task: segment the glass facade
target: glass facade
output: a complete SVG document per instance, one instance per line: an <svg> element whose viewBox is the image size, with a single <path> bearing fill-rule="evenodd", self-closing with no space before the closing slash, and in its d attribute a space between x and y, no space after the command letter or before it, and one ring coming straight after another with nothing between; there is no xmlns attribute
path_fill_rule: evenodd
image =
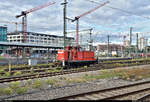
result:
<svg viewBox="0 0 150 102"><path fill-rule="evenodd" d="M7 42L7 27L0 26L0 41ZM1 49L0 53L2 53L2 50L6 49L8 47L2 46L0 46L0 51Z"/></svg>
<svg viewBox="0 0 150 102"><path fill-rule="evenodd" d="M0 41L4 41L7 42L7 27L4 27L0 26Z"/></svg>

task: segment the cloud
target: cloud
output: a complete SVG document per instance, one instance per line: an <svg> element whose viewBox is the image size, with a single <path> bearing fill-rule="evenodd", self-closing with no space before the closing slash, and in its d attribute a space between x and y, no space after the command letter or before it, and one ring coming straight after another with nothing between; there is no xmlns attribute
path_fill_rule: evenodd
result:
<svg viewBox="0 0 150 102"><path fill-rule="evenodd" d="M110 0L110 3L83 17L79 19L80 25L80 29L93 28L96 30L92 32L103 31L110 31L110 34L113 34L113 32L127 32L129 31L129 27L133 27L135 32L148 32L149 30L150 23L150 19L147 19L141 16L150 17L150 1L148 0L118 0ZM48 2L56 1L56 4L50 6L34 12L29 14L28 14L27 18L28 24L28 31L37 32L50 33L50 32L55 34L64 32L63 31L63 5L60 4L64 1L62 0L0 0L0 17L1 21L14 21L21 22L21 18L17 19L14 17L22 12L20 11L28 10L32 8L36 7L45 3ZM93 8L94 8L99 5L90 2L86 0L66 0L68 1L67 8L67 16L73 18L82 14ZM67 24L67 29L70 30L75 30L76 28L76 24L75 22L73 23L69 21ZM15 30L15 28L14 24L7 24L8 26L8 31L11 32ZM110 8L109 7L109 6L119 8L133 13L130 14L121 11ZM107 0L93 0L102 3ZM18 29L21 30L21 24ZM5 25L1 23L0 23L0 25ZM135 16L138 15L140 16Z"/></svg>

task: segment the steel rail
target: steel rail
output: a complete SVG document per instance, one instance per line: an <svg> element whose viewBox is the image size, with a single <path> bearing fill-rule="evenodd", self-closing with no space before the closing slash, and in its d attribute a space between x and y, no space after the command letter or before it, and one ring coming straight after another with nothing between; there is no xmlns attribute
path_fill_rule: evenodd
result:
<svg viewBox="0 0 150 102"><path fill-rule="evenodd" d="M126 89L124 88L129 88L140 86L139 85L143 86L141 85L150 85L150 81L147 81L143 82L137 83L126 85L121 86L110 88L104 89L90 92L78 94L76 95L67 96L58 98L55 100L65 100L74 99L78 99L80 96L80 98L83 97L83 101L85 96L87 98L88 96L92 97L92 95L99 94L97 95L102 96L107 92L111 93L109 92L113 91L112 92L116 91L116 92L120 90L120 91L120 93L114 94L113 92L111 96L110 93L107 97L107 95L103 97L97 97L99 96L95 97L99 100L110 100L114 98L121 97L126 95L133 94L139 92L145 91L146 90L150 90L150 87L146 88L145 87L140 89L139 87L138 88L137 87L135 91L131 91L131 90L128 92L121 91L122 90Z"/></svg>

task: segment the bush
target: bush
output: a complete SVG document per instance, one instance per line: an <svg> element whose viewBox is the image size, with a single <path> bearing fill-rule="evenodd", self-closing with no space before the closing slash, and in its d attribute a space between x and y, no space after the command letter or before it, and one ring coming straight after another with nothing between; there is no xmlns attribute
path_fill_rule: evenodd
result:
<svg viewBox="0 0 150 102"><path fill-rule="evenodd" d="M49 73L53 71L49 69L45 71Z"/></svg>
<svg viewBox="0 0 150 102"><path fill-rule="evenodd" d="M6 71L4 69L0 69L0 73L4 73Z"/></svg>
<svg viewBox="0 0 150 102"><path fill-rule="evenodd" d="M73 81L73 79L72 78L68 78L66 79L67 83L72 83Z"/></svg>
<svg viewBox="0 0 150 102"><path fill-rule="evenodd" d="M21 87L17 89L16 92L18 94L25 94L23 93L27 92L28 88L26 87Z"/></svg>
<svg viewBox="0 0 150 102"><path fill-rule="evenodd" d="M15 90L20 87L20 82L16 81L17 82L13 82L8 86L11 88L14 90Z"/></svg>
<svg viewBox="0 0 150 102"><path fill-rule="evenodd" d="M59 77L60 80L66 80L66 77Z"/></svg>
<svg viewBox="0 0 150 102"><path fill-rule="evenodd" d="M35 80L33 84L33 88L41 88L41 87L43 84L44 83L40 80Z"/></svg>
<svg viewBox="0 0 150 102"><path fill-rule="evenodd" d="M57 67L56 70L62 70L64 68L61 67Z"/></svg>
<svg viewBox="0 0 150 102"><path fill-rule="evenodd" d="M38 77L40 76L38 72L36 74L36 78L40 78Z"/></svg>
<svg viewBox="0 0 150 102"><path fill-rule="evenodd" d="M5 88L2 90L2 94L7 95L9 95L13 93L13 90L12 89L8 87L9 88Z"/></svg>
<svg viewBox="0 0 150 102"><path fill-rule="evenodd" d="M5 76L8 77L12 76L11 75L11 73L9 72L5 72Z"/></svg>
<svg viewBox="0 0 150 102"><path fill-rule="evenodd" d="M53 79L50 79L46 80L46 83L49 85L55 85L57 82L57 80Z"/></svg>
<svg viewBox="0 0 150 102"><path fill-rule="evenodd" d="M14 76L19 76L23 73L20 71L16 72L15 71Z"/></svg>
<svg viewBox="0 0 150 102"><path fill-rule="evenodd" d="M55 83L54 87L55 86L56 87L60 87L62 85L59 83Z"/></svg>
<svg viewBox="0 0 150 102"><path fill-rule="evenodd" d="M32 80L30 79L26 81L28 82L25 83L26 86L30 86L32 84Z"/></svg>
<svg viewBox="0 0 150 102"><path fill-rule="evenodd" d="M138 80L142 80L144 78L142 76L138 76L136 79Z"/></svg>
<svg viewBox="0 0 150 102"><path fill-rule="evenodd" d="M60 72L60 70L56 69L54 70L51 71L53 72Z"/></svg>

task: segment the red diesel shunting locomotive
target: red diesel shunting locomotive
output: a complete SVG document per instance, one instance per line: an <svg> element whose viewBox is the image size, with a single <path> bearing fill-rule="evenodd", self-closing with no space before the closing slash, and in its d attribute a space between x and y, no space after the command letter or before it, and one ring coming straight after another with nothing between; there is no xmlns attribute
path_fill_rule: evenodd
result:
<svg viewBox="0 0 150 102"><path fill-rule="evenodd" d="M77 47L67 46L65 51L63 50L58 50L57 59L58 61L62 63L64 60L66 66L67 65L76 66L87 65L92 64L97 62L97 59L95 59L95 56L93 51L81 51L81 47Z"/></svg>

